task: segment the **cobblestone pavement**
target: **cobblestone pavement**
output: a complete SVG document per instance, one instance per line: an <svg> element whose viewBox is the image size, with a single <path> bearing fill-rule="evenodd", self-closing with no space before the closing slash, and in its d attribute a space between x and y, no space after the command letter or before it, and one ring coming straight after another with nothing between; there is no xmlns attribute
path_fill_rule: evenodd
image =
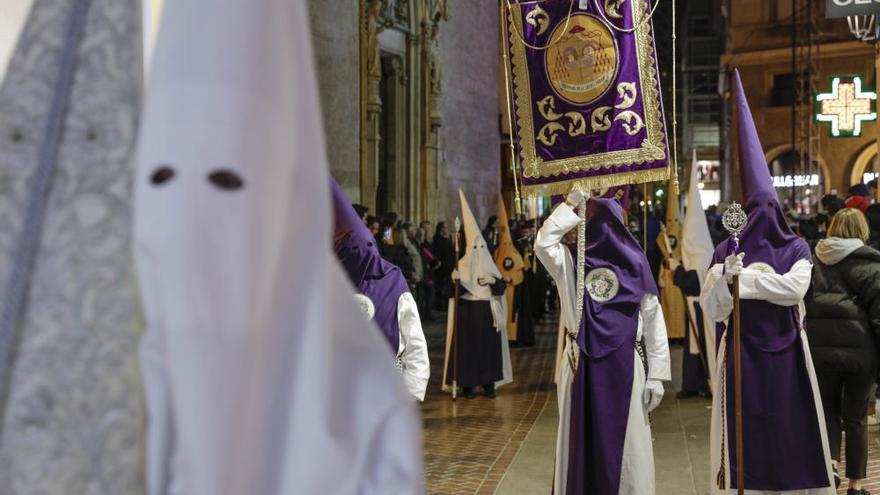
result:
<svg viewBox="0 0 880 495"><path fill-rule="evenodd" d="M445 325L432 323L426 327L432 367L432 375L426 399L422 406L424 430L425 463L428 491L432 494L493 494L522 443L550 396L555 355L556 322L538 326L536 347L511 349L514 383L498 389L498 396L494 400L480 396L470 400L459 397L454 403L450 396L440 390L442 372Z"/></svg>
<svg viewBox="0 0 880 495"><path fill-rule="evenodd" d="M445 323L427 324L426 329L432 366L432 376L426 400L421 407L424 429L425 464L427 486L429 494L492 494L517 495L535 491L524 487L523 476L542 478L534 485L551 486L553 461L546 446L555 442L555 428L542 428L543 433L533 432L527 443L526 438L546 407L554 414L555 388L552 382L555 353L556 322L549 322L537 328L536 347L511 349L515 383L498 390L498 397L493 400L480 396L471 400L460 398L454 403L449 395L440 391L445 333ZM667 397L653 417L658 495L709 494L708 457L709 401L700 399L674 400L675 382L669 388ZM870 425L868 479L863 487L876 495L880 495L880 427ZM518 473L515 461L519 455L519 468L524 467L523 456L528 460L529 474ZM680 351L673 347L674 373L677 379ZM497 492L503 476L513 474L514 483L505 479L506 489ZM541 446L541 457L528 450L537 451L536 444ZM838 493L846 495L846 480ZM540 420L546 425L548 415L544 414ZM841 471L845 472L845 459Z"/></svg>

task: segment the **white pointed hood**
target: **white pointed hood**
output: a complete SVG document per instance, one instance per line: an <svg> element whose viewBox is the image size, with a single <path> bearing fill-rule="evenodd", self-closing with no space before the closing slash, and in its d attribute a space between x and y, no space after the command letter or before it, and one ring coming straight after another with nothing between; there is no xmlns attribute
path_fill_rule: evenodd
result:
<svg viewBox="0 0 880 495"><path fill-rule="evenodd" d="M698 162L694 151L692 163L687 206L682 234L682 263L686 270L695 270L698 274L702 286L705 275L711 264L714 254L714 248L700 194L699 184L700 180Z"/></svg>
<svg viewBox="0 0 880 495"><path fill-rule="evenodd" d="M143 365L150 416L148 494L176 492L198 495L321 493L423 493L419 423L387 354L387 345L353 305L353 292L331 250L333 224L328 172L306 2L299 0L174 0L165 7L147 90L137 161L135 227L135 250L147 326L143 347Z"/></svg>
<svg viewBox="0 0 880 495"><path fill-rule="evenodd" d="M492 297L491 288L487 285L479 284L479 279L501 279L501 275L488 249L477 222L462 191L459 190L462 214L462 221L465 237L465 256L459 260L458 266L461 283L475 299L488 300Z"/></svg>

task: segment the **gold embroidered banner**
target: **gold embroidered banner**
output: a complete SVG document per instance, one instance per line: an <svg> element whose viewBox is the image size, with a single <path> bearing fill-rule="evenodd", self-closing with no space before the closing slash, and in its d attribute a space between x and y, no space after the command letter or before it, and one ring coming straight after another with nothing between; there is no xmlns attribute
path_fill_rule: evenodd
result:
<svg viewBox="0 0 880 495"><path fill-rule="evenodd" d="M506 71L516 155L523 189L526 194L564 194L575 184L586 190L668 179L669 173L669 155L649 4L644 0L590 0L584 4L575 0L539 0L508 3L502 8L507 66Z"/></svg>

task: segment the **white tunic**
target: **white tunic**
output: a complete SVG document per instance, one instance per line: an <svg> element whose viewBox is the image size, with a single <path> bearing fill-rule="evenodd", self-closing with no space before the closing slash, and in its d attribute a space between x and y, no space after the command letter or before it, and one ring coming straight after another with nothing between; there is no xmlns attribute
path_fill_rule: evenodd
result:
<svg viewBox="0 0 880 495"><path fill-rule="evenodd" d="M648 379L671 380L671 362L665 325L659 300L656 295L648 294L643 299L640 306L637 340L644 338L648 367L647 377L638 355L634 355L634 378L621 472L620 494L639 495L654 493L654 463L651 433L648 415L643 399L645 384ZM576 275L574 262L570 252L562 243L563 236L581 222L580 217L566 204L560 204L542 227L536 239L535 250L537 256L556 282L561 302L561 320L568 329L580 328L576 313ZM566 357L557 364L560 377L557 391L559 403L560 419L558 434L555 479L556 493L564 494L567 477L571 389L573 374ZM564 357L569 351L570 340L566 339Z"/></svg>
<svg viewBox="0 0 880 495"><path fill-rule="evenodd" d="M398 351L398 356L403 366L402 374L407 391L414 397L420 401L424 400L430 374L430 368L427 345L416 303L411 293L406 292L398 299L397 311L400 339Z"/></svg>
<svg viewBox="0 0 880 495"><path fill-rule="evenodd" d="M800 260L792 266L790 271L782 275L774 273L768 266L755 264L743 269L740 278L740 298L750 300L761 300L788 307L798 305L801 323L806 315L803 299L809 288L813 266L808 260ZM722 392L714 394L710 438L710 489L712 494L736 493L735 489L719 489L715 481L716 475L722 467L721 450L723 419L721 414L724 397L722 380L725 375L726 332L721 336L715 365L714 390ZM700 303L705 313L712 321L727 324L733 308L733 297L725 280L723 264L715 264L708 271L701 295ZM825 488L779 492L775 491L745 490L745 494L754 495L788 494L793 495L832 495L837 492L833 487L833 482L824 413L820 400L815 400L820 431L827 467L830 486ZM806 333L801 329L800 339L810 380L815 398L820 396ZM725 462L725 479L731 481L729 463Z"/></svg>

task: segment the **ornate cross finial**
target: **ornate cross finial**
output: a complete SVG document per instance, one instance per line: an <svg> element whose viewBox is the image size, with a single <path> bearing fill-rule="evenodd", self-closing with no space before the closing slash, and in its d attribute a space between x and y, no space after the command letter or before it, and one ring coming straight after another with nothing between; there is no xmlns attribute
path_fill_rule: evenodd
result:
<svg viewBox="0 0 880 495"><path fill-rule="evenodd" d="M737 246L739 243L739 237L742 231L746 228L748 221L748 217L740 204L736 202L733 202L724 213L722 217L722 226L732 235Z"/></svg>

